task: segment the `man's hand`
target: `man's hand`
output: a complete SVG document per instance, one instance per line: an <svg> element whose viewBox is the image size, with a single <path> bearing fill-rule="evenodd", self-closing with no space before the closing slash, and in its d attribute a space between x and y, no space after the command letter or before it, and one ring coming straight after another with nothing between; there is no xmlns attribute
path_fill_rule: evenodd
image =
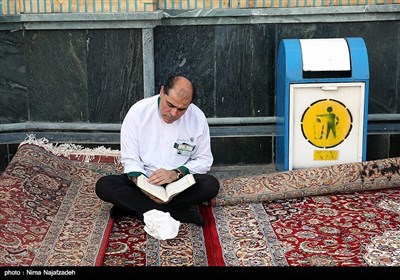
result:
<svg viewBox="0 0 400 280"><path fill-rule="evenodd" d="M149 183L156 185L160 185L159 186L170 183L176 180L177 176L175 171L161 168L155 171L154 171L148 179Z"/></svg>
<svg viewBox="0 0 400 280"><path fill-rule="evenodd" d="M159 204L162 204L167 203L163 201L149 193L144 190L140 188L141 191L147 196L155 202ZM131 179L134 184L137 185L137 177L132 177Z"/></svg>

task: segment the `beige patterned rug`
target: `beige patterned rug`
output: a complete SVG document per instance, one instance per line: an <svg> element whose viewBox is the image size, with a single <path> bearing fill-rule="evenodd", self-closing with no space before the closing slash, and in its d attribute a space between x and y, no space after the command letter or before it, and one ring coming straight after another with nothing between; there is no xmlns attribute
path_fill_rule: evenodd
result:
<svg viewBox="0 0 400 280"><path fill-rule="evenodd" d="M354 192L358 191L384 189L396 187L400 187L400 157L379 160L335 165L331 166L296 170L249 176L241 176L221 179L221 188L219 193L216 198L212 201L212 205L234 205L242 203L255 203L280 199L287 199L319 195Z"/></svg>

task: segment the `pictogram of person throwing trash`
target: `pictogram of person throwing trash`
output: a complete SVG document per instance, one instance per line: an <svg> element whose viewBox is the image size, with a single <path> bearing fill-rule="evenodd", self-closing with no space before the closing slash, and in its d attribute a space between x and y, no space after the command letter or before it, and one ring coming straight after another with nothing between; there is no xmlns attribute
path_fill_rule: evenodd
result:
<svg viewBox="0 0 400 280"><path fill-rule="evenodd" d="M324 131L325 125L326 123L326 132L325 139L328 139L330 132L332 131L333 136L336 140L336 127L339 123L339 119L333 111L332 107L330 106L326 108L328 113L324 114L319 114L318 113L316 121L321 123L321 119L319 117L325 118L325 122L322 124L321 131L319 139L322 139Z"/></svg>

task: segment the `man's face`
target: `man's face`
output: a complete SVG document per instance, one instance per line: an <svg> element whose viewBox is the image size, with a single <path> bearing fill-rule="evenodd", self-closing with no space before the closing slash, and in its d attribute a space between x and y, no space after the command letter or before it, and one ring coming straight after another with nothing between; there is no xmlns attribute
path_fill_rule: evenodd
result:
<svg viewBox="0 0 400 280"><path fill-rule="evenodd" d="M161 88L160 95L160 103L159 108L160 114L162 118L166 123L170 124L177 120L185 113L191 102L191 91L187 91L187 88L180 88L178 84L175 87L169 90L168 95L164 92L164 87Z"/></svg>

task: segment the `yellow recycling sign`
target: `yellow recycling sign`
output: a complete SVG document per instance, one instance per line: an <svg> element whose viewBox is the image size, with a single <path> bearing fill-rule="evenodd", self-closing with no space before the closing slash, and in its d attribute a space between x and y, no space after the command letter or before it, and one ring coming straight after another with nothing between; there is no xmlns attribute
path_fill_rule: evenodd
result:
<svg viewBox="0 0 400 280"><path fill-rule="evenodd" d="M313 102L304 112L301 121L301 127L303 135L308 141L310 143L316 147L321 148L331 148L337 146L345 140L349 134L352 128L352 123L353 121L351 113L345 105L339 101L332 99L324 99Z"/></svg>

